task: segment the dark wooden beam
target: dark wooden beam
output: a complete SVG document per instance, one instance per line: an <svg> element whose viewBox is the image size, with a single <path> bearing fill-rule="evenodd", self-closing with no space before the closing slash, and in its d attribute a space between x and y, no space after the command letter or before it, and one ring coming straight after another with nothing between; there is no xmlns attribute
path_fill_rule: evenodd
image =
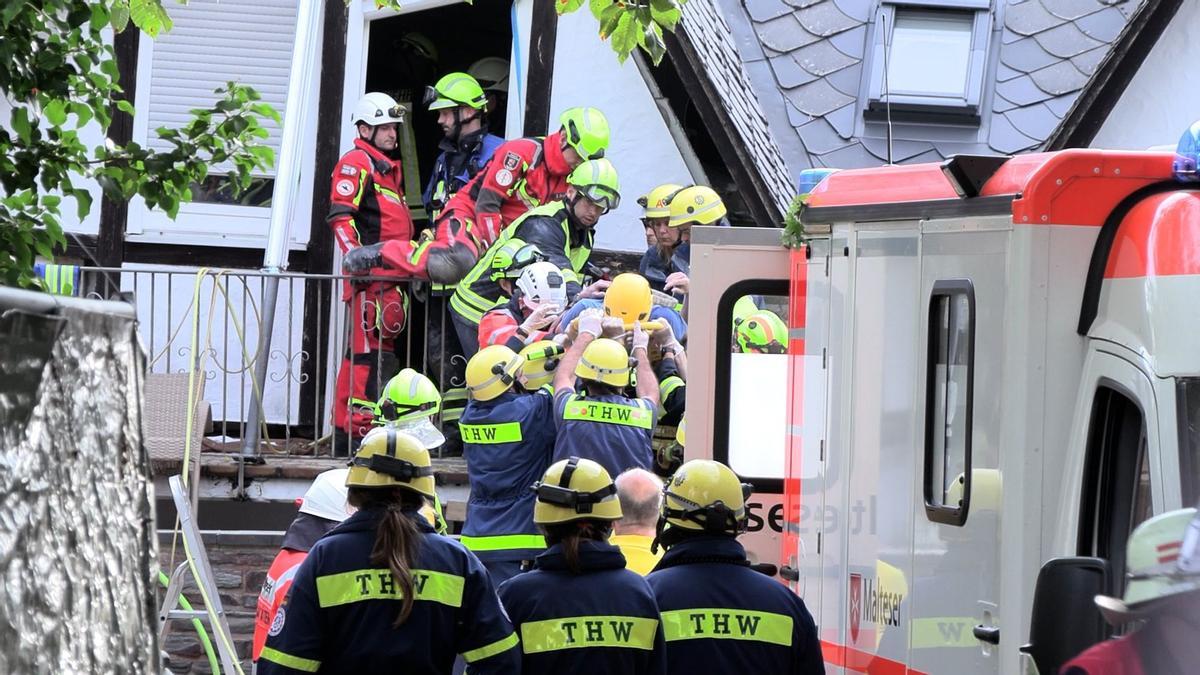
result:
<svg viewBox="0 0 1200 675"><path fill-rule="evenodd" d="M754 159L739 134L727 109L721 104L722 98L705 71L695 45L685 31L681 29L664 35L669 60L682 81L714 144L724 161L754 221L760 226L777 227L782 221L782 217L766 184L757 170Z"/></svg>
<svg viewBox="0 0 1200 675"><path fill-rule="evenodd" d="M344 0L326 0L324 4L323 37L318 104L316 147L313 176L312 207L309 242L307 248L307 272L327 275L332 271L333 251L332 231L326 221L330 206L329 180L342 151L336 143L345 120L342 115L348 23L348 10ZM315 420L307 419L314 410L324 409L318 403L325 389L325 363L314 357L326 352L325 346L317 344L318 336L324 336L327 331L314 329L318 325L325 326L329 316L332 287L330 283L307 282L304 296L302 351L311 356L303 364L304 377L300 389L301 423L312 424Z"/></svg>
<svg viewBox="0 0 1200 675"><path fill-rule="evenodd" d="M555 0L534 0L532 11L532 22L530 39L528 71L524 115L524 136L544 135L549 132L549 116L553 77L558 20L555 4Z"/></svg>
<svg viewBox="0 0 1200 675"><path fill-rule="evenodd" d="M137 242L125 242L124 247L124 262L129 262L158 265L203 266L226 269L237 269L258 270L262 269L263 248L242 248ZM289 251L288 260L288 268L292 270L304 270L309 260L306 251Z"/></svg>
<svg viewBox="0 0 1200 675"><path fill-rule="evenodd" d="M130 26L114 37L114 52L119 75L119 84L123 91L114 96L110 112L112 120L106 135L118 145L124 145L132 141L133 129L133 117L117 108L117 100L124 100L132 104L136 97L137 73L140 33L136 28ZM126 227L128 214L128 201L113 201L104 195L101 201L94 264L106 267L119 267L123 259Z"/></svg>

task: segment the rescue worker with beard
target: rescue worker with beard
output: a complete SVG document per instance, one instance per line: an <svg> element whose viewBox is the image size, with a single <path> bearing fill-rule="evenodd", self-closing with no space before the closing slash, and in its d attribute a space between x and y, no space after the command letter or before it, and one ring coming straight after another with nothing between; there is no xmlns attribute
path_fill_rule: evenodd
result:
<svg viewBox="0 0 1200 675"><path fill-rule="evenodd" d="M476 79L465 73L457 72L442 77L435 86L427 89L424 101L430 111L437 114L437 122L444 134L430 179L423 194L423 201L431 220L435 220L449 199L485 166L497 148L505 141L489 132L487 97Z"/></svg>
<svg viewBox="0 0 1200 675"><path fill-rule="evenodd" d="M451 300L452 317L465 350L469 344L477 344L480 322L484 314L501 304L503 296L498 283L490 278L492 259L499 247L514 237L536 246L548 260L559 268L565 283L568 303L578 297L596 297L609 285L607 281L596 282L583 289L580 285L580 274L590 257L595 237L595 227L600 218L620 203L619 184L616 170L606 158L585 161L567 176L566 198L550 202L526 212L504 230L495 244L475 265L458 286ZM498 154L493 164L501 158Z"/></svg>
<svg viewBox="0 0 1200 675"><path fill-rule="evenodd" d="M366 248L381 246L384 241L407 242L413 237L413 222L403 194L403 173L397 153L398 125L403 121L403 109L386 94L372 92L360 98L352 117L357 133L353 148L340 159L333 172L329 221L342 254L347 261ZM338 371L333 408L333 455L348 455L372 426L374 402L383 383L399 369L393 353L393 341L405 324L407 298L393 281L345 283L343 298L349 305L349 337L342 363ZM367 264L358 273L370 273L375 265ZM374 270L379 274L390 275L390 271Z"/></svg>
<svg viewBox="0 0 1200 675"><path fill-rule="evenodd" d="M453 539L436 534L419 510L434 493L434 479L429 454L416 438L392 428L380 428L367 436L351 465L347 480L349 503L359 510L316 544L299 570L285 604L276 613L257 667L260 675L324 672L351 673L394 672L400 663L407 674L448 675L459 653L475 673L515 674L521 672L518 639L499 602L488 572L474 555Z"/></svg>
<svg viewBox="0 0 1200 675"><path fill-rule="evenodd" d="M554 463L532 487L536 498L533 520L543 529L548 549L534 560L533 570L516 576L499 586L499 595L519 635L525 673L570 673L574 675L636 675L665 673L663 632L656 603L644 577L626 568L626 560L618 548L607 541L614 522L623 516L612 478L598 463L573 456ZM692 672L735 672L699 668Z"/></svg>
<svg viewBox="0 0 1200 675"><path fill-rule="evenodd" d="M553 263L541 262L526 267L517 280L515 291L507 304L490 311L484 315L479 328L479 345L481 349L494 344L504 344L515 350L521 350L527 345L549 338L549 327L567 304L565 283L560 270Z"/></svg>
<svg viewBox="0 0 1200 675"><path fill-rule="evenodd" d="M711 460L692 460L682 465L665 488L659 535L654 546L663 545L667 551L647 578L660 608L667 647L668 672L686 675L700 672L719 673L777 673L781 675L818 675L826 672L814 622L803 601L785 586L752 569L737 536L747 528L745 501L750 491L727 466Z"/></svg>
<svg viewBox="0 0 1200 675"><path fill-rule="evenodd" d="M497 584L517 574L523 561L532 559L545 548L544 538L533 522L534 496L526 487L539 478L548 466L554 442L551 396L545 391L525 392L523 371L527 359L503 344L484 347L467 364L467 383L471 398L460 421L470 486L466 520L460 541L483 561Z"/></svg>

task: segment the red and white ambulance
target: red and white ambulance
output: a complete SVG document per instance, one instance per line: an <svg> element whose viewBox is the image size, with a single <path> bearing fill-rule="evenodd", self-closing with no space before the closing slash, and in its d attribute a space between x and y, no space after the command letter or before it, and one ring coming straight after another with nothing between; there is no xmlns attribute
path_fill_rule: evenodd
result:
<svg viewBox="0 0 1200 675"><path fill-rule="evenodd" d="M692 235L692 291L689 320L688 457L716 457L756 485L747 540L758 561L779 563L783 579L803 597L817 622L829 672L882 674L1054 673L1064 660L1108 633L1091 600L1096 593L1121 594L1126 543L1133 527L1153 514L1195 504L1200 496L1200 191L1182 181L1196 181L1195 158L1185 154L1078 150L1011 157L956 157L948 162L835 172L812 191L802 217L808 239L802 248L784 248L777 229L695 228ZM785 314L791 335L787 354L739 353L732 335L735 303L747 295L757 307Z"/></svg>

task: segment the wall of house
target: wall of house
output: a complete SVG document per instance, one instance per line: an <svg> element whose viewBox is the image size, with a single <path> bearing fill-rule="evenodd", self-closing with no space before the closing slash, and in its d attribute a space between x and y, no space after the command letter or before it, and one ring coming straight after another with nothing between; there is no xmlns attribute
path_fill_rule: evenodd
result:
<svg viewBox="0 0 1200 675"><path fill-rule="evenodd" d="M585 8L559 19L555 58L555 69L550 112L552 125L562 111L573 106L594 106L604 111L612 130L612 145L606 156L614 163L620 178L622 201L620 207L603 218L597 228L597 247L621 251L645 251L644 229L640 221L641 209L635 200L657 185L668 182L690 184L693 180L632 57L620 65L609 44L599 39L596 18Z"/></svg>
<svg viewBox="0 0 1200 675"><path fill-rule="evenodd" d="M283 532L222 532L202 532L218 592L227 615L235 647L246 672L250 672L250 651L253 635L257 599L267 572L282 543ZM176 675L207 674L212 672L200 641L189 621L173 622L171 633L159 647L169 655L163 665ZM172 566L172 541L169 533L159 533L159 564L168 576L183 559L181 542L176 544L174 562ZM184 595L197 609L201 609L195 584L185 586Z"/></svg>
<svg viewBox="0 0 1200 675"><path fill-rule="evenodd" d="M1194 29L1200 18L1200 0L1184 0L1176 15L1148 55L1092 142L1092 147L1102 148L1143 150L1156 145L1174 145L1185 130L1200 117L1200 89L1195 86L1194 64L1200 59L1200 44L1195 40Z"/></svg>

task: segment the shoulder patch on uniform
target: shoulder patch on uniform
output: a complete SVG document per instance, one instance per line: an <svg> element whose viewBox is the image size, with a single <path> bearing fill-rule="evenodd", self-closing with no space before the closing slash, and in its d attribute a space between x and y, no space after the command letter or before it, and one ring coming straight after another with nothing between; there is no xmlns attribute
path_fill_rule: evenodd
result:
<svg viewBox="0 0 1200 675"><path fill-rule="evenodd" d="M512 171L506 169L502 169L496 173L495 178L496 183L502 187L509 187L513 184L514 178Z"/></svg>
<svg viewBox="0 0 1200 675"><path fill-rule="evenodd" d="M521 159L519 155L513 152L506 152L506 153L503 159L503 167L507 169L514 170L519 167Z"/></svg>
<svg viewBox="0 0 1200 675"><path fill-rule="evenodd" d="M283 629L286 619L286 610L285 606L281 606L276 613L271 623L268 633L269 636L277 636Z"/></svg>
<svg viewBox="0 0 1200 675"><path fill-rule="evenodd" d="M352 181L348 180L341 180L336 184L335 188L338 193L343 196L349 196L353 194L355 190L355 187Z"/></svg>
<svg viewBox="0 0 1200 675"><path fill-rule="evenodd" d="M356 168L351 165L347 164L343 164L340 169L340 173L344 175L352 176L357 175L358 171Z"/></svg>

